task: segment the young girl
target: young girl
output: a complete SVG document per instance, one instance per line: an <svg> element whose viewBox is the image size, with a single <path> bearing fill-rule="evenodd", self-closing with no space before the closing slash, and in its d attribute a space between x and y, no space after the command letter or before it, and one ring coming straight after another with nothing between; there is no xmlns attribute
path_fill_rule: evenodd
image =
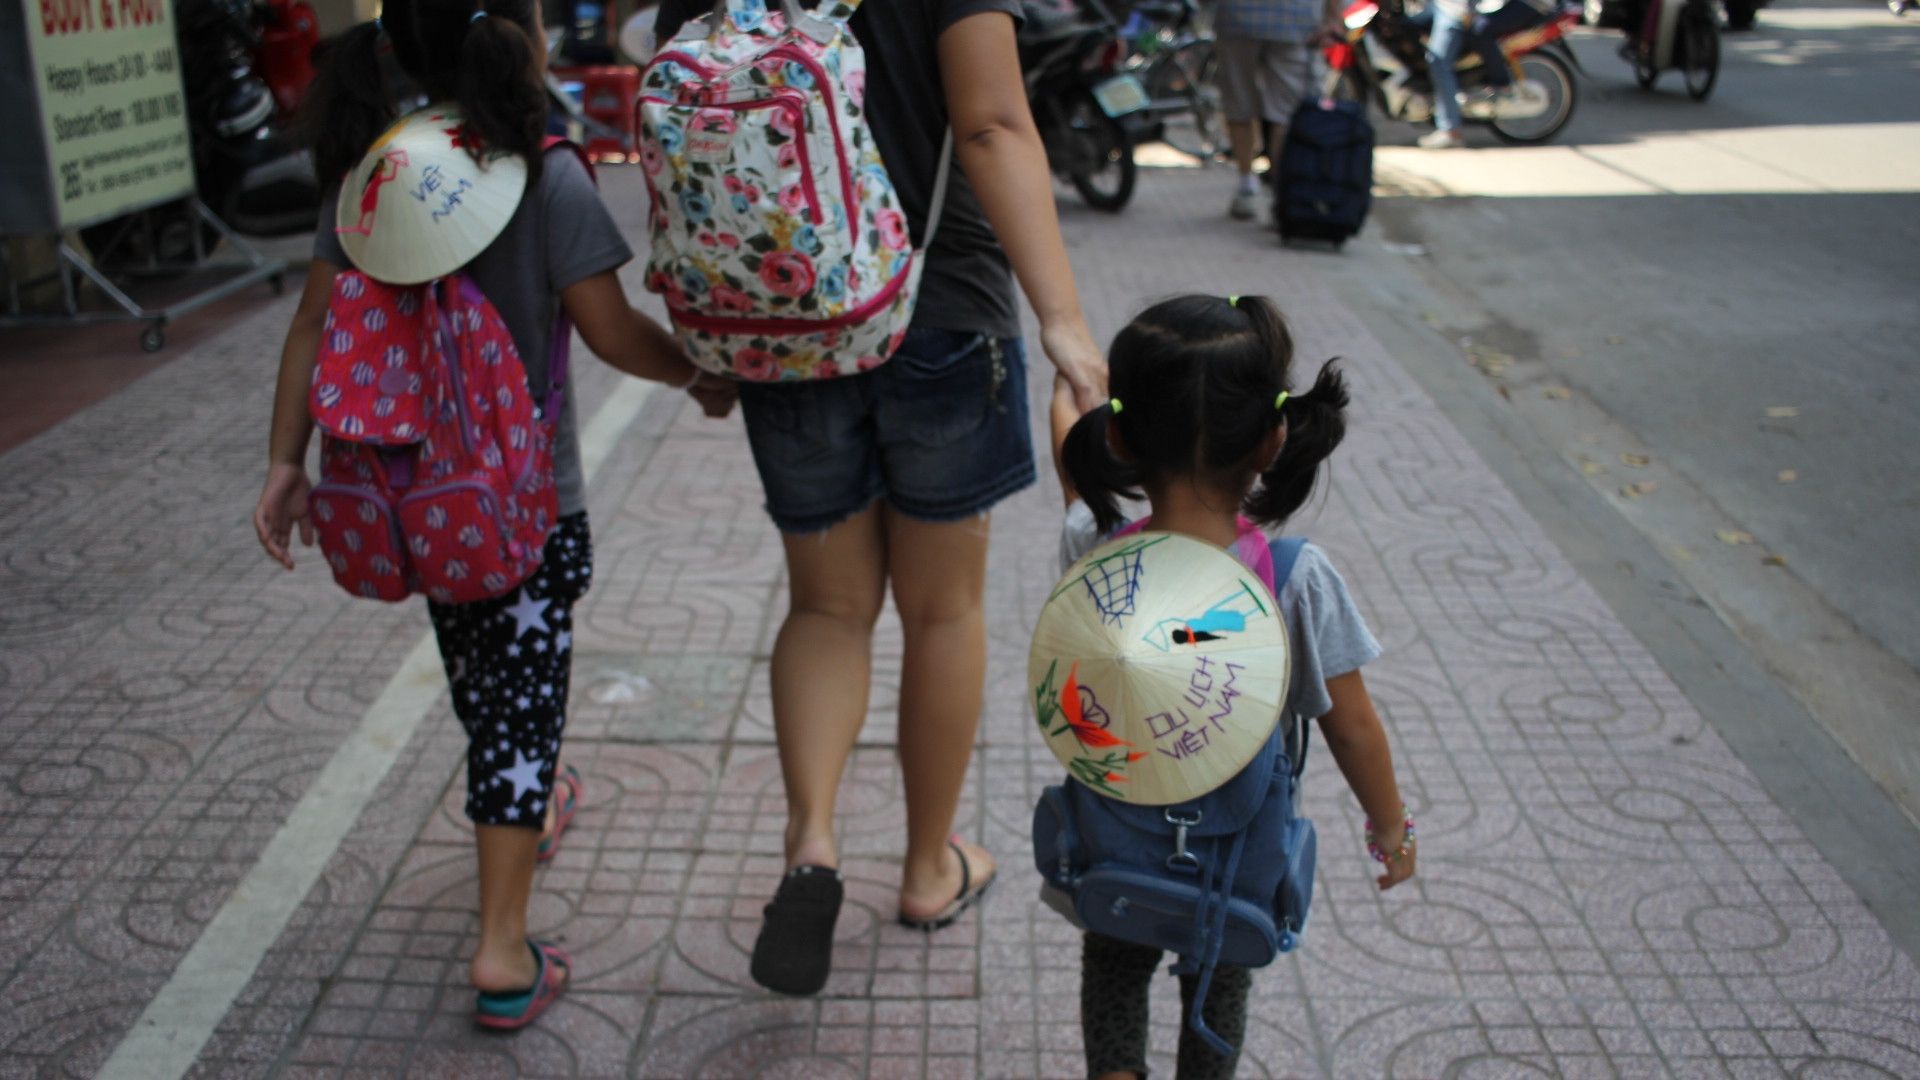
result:
<svg viewBox="0 0 1920 1080"><path fill-rule="evenodd" d="M526 191L501 235L464 268L504 318L536 394L544 394L551 337L564 310L596 354L633 375L691 387L696 374L665 331L631 309L614 272L632 256L577 157L565 148L542 154L547 103L541 79L545 45L535 0L387 0L382 19L347 31L312 92L316 169L335 185L396 118L392 93L383 80L381 58L385 45L430 101L458 105L473 150L505 150L525 159L529 176ZM555 426L554 463L561 518L548 538L541 567L510 595L485 602L428 606L460 719L469 734L467 815L474 822L479 864L480 936L469 972L479 995L475 1020L490 1027L517 1028L535 1019L565 988L570 960L559 948L527 938L527 910L535 863L550 857L583 792L576 770L555 771L571 673L571 608L589 585L592 561L571 383ZM311 430L307 396L334 279L349 263L334 231L338 189L322 203L313 262L281 356L266 482L253 519L266 552L291 570L290 533L296 523L309 546L307 451Z"/></svg>
<svg viewBox="0 0 1920 1080"><path fill-rule="evenodd" d="M1146 495L1153 529L1187 534L1232 551L1242 530L1280 525L1306 501L1322 463L1343 439L1347 391L1342 376L1328 363L1303 395L1288 393L1294 345L1281 313L1266 298L1193 296L1167 300L1145 311L1118 335L1109 353L1111 402L1082 416L1057 382L1051 413L1056 460L1068 504L1061 554L1064 569L1124 523L1116 497ZM1358 670L1381 653L1338 574L1320 549L1308 543L1276 592L1287 621L1294 668L1286 709L1319 720L1330 752L1369 818L1368 849L1385 866L1377 885L1386 890L1414 875L1413 825L1400 800L1385 734ZM1149 986L1161 952L1088 932L1083 942L1082 1025L1089 1077L1145 1077ZM1244 1040L1250 971L1221 966L1202 1011L1209 1028L1237 1047ZM1184 1027L1178 1049L1178 1077L1182 1080L1231 1076L1236 1063ZM1182 976L1182 998L1190 1004L1196 977Z"/></svg>

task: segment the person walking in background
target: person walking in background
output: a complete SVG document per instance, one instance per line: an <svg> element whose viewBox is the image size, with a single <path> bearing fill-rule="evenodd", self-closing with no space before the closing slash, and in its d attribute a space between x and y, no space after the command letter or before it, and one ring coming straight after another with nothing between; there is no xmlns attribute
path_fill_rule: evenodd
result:
<svg viewBox="0 0 1920 1080"><path fill-rule="evenodd" d="M1426 55L1433 89L1435 130L1417 140L1420 147L1432 149L1460 148L1465 146L1456 65L1468 43L1471 23L1475 16L1473 0L1429 0L1425 8L1407 19L1409 26L1426 37Z"/></svg>
<svg viewBox="0 0 1920 1080"><path fill-rule="evenodd" d="M331 189L322 204L309 274L283 348L273 413L268 474L252 520L264 550L291 571L293 529L313 543L306 458L313 425L308 396L337 278L351 263L334 228L341 181L395 121L395 105L380 71L385 45L435 106L459 108L458 145L516 155L526 163L527 187L499 235L462 267L504 321L535 393L548 387L552 334L568 332L556 318L563 310L596 354L630 374L692 388L699 374L665 329L631 309L615 272L632 254L571 148L543 149L545 40L536 0L493 0L478 12L471 0L387 0L381 20L356 26L333 50L308 102L316 132L314 167ZM467 603L430 603L428 609L452 691L452 707L469 735L466 814L473 823L478 861L478 946L468 968L477 996L474 1018L482 1026L509 1030L531 1023L565 990L572 961L557 945L528 939L528 908L536 863L551 858L584 792L579 773L558 763L570 687L572 607L588 588L593 567L571 381L567 381L553 422L553 477L559 513L536 571L505 596ZM385 200L386 214L426 213L418 196ZM357 268L377 279L378 267Z"/></svg>
<svg viewBox="0 0 1920 1080"><path fill-rule="evenodd" d="M1291 115L1309 89L1314 69L1314 45L1329 35L1342 35L1341 0L1220 0L1215 22L1219 88L1237 172L1237 185L1229 206L1230 216L1246 221L1257 217L1259 186L1253 167L1261 152L1262 137L1269 162L1277 162Z"/></svg>
<svg viewBox="0 0 1920 1080"><path fill-rule="evenodd" d="M834 821L837 790L868 710L874 626L890 586L903 624L905 653L900 687L898 753L904 775L906 846L897 910L899 922L929 932L951 924L979 899L996 874L993 856L953 833L982 706L986 665L985 580L990 508L1036 480L1015 275L1039 321L1041 343L1083 411L1104 400L1105 365L1085 321L1056 215L1047 159L1029 110L1016 45L1019 0L871 0L851 15L850 26L865 55L864 101L873 136L918 247L925 239L944 140L951 134L955 166L907 335L890 360L867 372L822 380L739 384L740 401L771 518L782 535L792 601L771 658L773 712L788 809L783 875L752 953L751 975L760 985L789 994L814 994L826 984L843 891ZM664 0L656 29L662 57L685 23L710 12L711 0Z"/></svg>

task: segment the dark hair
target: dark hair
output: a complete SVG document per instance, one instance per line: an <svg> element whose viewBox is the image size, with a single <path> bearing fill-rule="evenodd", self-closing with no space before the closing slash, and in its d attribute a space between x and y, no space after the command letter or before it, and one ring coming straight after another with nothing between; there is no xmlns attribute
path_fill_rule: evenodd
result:
<svg viewBox="0 0 1920 1080"><path fill-rule="evenodd" d="M457 103L471 137L468 148L477 161L486 151L507 151L526 160L530 183L538 180L547 112L546 94L540 76L535 0L386 0L380 21L359 24L328 44L323 64L303 107L303 123L313 150L316 171L323 184L334 184L360 161L374 141L397 119L394 79L383 69L383 45L388 45L401 70L433 101Z"/></svg>
<svg viewBox="0 0 1920 1080"><path fill-rule="evenodd" d="M1158 303L1134 319L1115 339L1109 354L1111 402L1079 418L1062 447L1062 464L1104 533L1122 524L1118 496L1139 497L1141 486L1169 477L1199 475L1246 493L1242 509L1252 519L1271 526L1283 522L1308 500L1320 465L1345 437L1344 411L1349 399L1344 378L1331 360L1322 367L1309 390L1288 398L1283 409L1275 409L1275 399L1288 385L1294 351L1291 331L1277 307L1266 298L1187 295ZM1279 456L1264 472L1255 457L1264 440L1284 421L1288 430ZM1118 433L1127 457L1117 457L1109 443L1109 428Z"/></svg>

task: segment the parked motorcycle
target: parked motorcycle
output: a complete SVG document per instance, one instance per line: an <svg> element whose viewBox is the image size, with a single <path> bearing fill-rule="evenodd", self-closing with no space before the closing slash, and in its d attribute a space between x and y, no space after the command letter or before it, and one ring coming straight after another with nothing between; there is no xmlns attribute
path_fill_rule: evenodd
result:
<svg viewBox="0 0 1920 1080"><path fill-rule="evenodd" d="M1129 8L1120 32L1131 49L1124 67L1139 77L1150 100L1145 109L1128 118L1137 143L1160 141L1206 165L1225 152L1226 138L1218 88L1214 37L1206 25L1209 21L1198 0L1122 0Z"/></svg>
<svg viewBox="0 0 1920 1080"><path fill-rule="evenodd" d="M1390 118L1424 124L1433 117L1433 88L1422 35L1407 20L1403 0L1353 0L1344 11L1349 40L1325 46L1328 67L1338 74L1342 96L1374 103ZM1463 110L1463 120L1489 124L1497 137L1509 143L1540 143L1551 139L1569 122L1578 99L1574 73L1580 66L1564 37L1582 18L1577 8L1562 8L1543 23L1502 37L1499 42L1514 71L1512 97L1500 102L1473 102ZM1479 54L1469 48L1459 60L1456 71L1463 95L1490 85Z"/></svg>
<svg viewBox="0 0 1920 1080"><path fill-rule="evenodd" d="M1027 3L1026 20L1018 41L1029 101L1053 172L1070 183L1092 207L1116 213L1130 201L1137 179L1133 134L1127 121L1148 106L1148 94L1136 75L1120 70L1128 51L1115 22L1094 4L1082 9Z"/></svg>
<svg viewBox="0 0 1920 1080"><path fill-rule="evenodd" d="M1710 95L1717 81L1721 55L1716 0L1585 0L1586 21L1598 27L1625 30L1628 39L1620 54L1633 67L1636 81L1641 88L1651 90L1661 73L1667 70L1680 70L1688 95L1701 102ZM1745 9L1746 24L1736 25L1738 4L1731 0L1726 5L1730 29L1746 29L1752 25L1752 8Z"/></svg>
<svg viewBox="0 0 1920 1080"><path fill-rule="evenodd" d="M307 151L296 145L276 94L254 68L263 28L252 0L176 0L179 57L198 198L210 211L238 233L269 238L312 229L322 195ZM218 233L184 201L81 230L85 243L103 269L195 263L218 243ZM283 12L297 5L276 4Z"/></svg>

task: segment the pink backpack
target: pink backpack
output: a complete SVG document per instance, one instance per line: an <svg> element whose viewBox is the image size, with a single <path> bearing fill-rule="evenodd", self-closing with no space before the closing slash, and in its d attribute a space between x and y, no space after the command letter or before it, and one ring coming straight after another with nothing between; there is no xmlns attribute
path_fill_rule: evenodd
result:
<svg viewBox="0 0 1920 1080"><path fill-rule="evenodd" d="M441 603L465 603L502 596L519 586L538 566L559 511L553 476L553 431L566 381L571 327L563 314L554 328L546 402L535 405L517 349L503 318L464 271L421 285L396 286L349 269L336 277L309 397L309 413L322 432L321 481L312 492L309 508L322 551L339 586L358 596L397 602L418 591Z"/></svg>

